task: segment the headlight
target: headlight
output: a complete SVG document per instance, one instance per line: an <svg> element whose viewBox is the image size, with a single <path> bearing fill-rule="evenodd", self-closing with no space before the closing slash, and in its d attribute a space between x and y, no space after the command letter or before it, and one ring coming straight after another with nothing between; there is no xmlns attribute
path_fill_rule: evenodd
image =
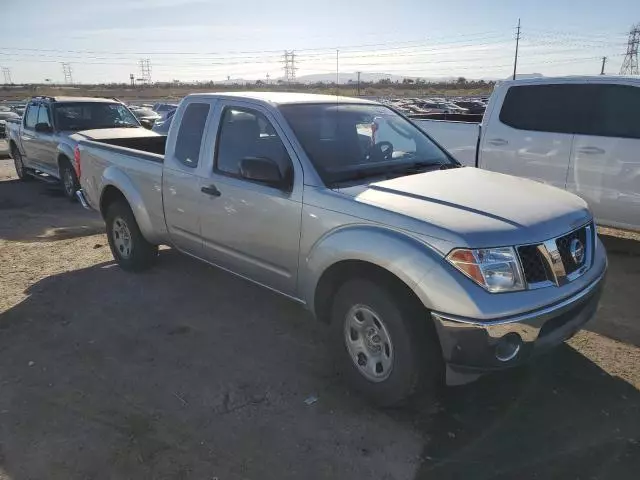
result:
<svg viewBox="0 0 640 480"><path fill-rule="evenodd" d="M492 293L523 290L525 286L521 269L514 248L510 247L475 249L454 249L445 257L453 266L487 290Z"/></svg>

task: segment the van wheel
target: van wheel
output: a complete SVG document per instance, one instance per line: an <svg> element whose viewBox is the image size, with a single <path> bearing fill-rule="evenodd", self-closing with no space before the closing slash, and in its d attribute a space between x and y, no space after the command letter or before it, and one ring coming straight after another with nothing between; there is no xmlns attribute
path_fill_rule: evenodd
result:
<svg viewBox="0 0 640 480"><path fill-rule="evenodd" d="M443 364L440 346L434 329L424 309L408 294L391 286L383 286L364 279L355 279L346 282L338 291L333 304L331 322L333 341L337 349L338 360L347 377L347 381L374 403L380 406L396 406L404 403L417 393L429 388L434 389L442 379Z"/></svg>
<svg viewBox="0 0 640 480"><path fill-rule="evenodd" d="M158 252L158 247L148 242L141 233L132 211L128 204L122 201L116 201L108 207L106 217L106 225L108 242L114 258L123 270L137 272L145 270L151 267L157 258Z"/></svg>
<svg viewBox="0 0 640 480"><path fill-rule="evenodd" d="M23 159L21 154L16 146L13 146L11 150L11 155L13 159L16 172L19 180L24 181L29 181L33 178L27 173L27 169L24 166Z"/></svg>
<svg viewBox="0 0 640 480"><path fill-rule="evenodd" d="M60 175L64 193L67 198L71 201L75 201L76 197L75 196L76 192L79 190L80 186L74 169L69 161L65 159L61 162L60 169Z"/></svg>

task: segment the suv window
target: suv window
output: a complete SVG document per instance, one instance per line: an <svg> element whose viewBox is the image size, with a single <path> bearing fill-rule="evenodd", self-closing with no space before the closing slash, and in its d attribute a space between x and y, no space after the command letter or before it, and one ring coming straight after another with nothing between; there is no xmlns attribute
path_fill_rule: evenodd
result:
<svg viewBox="0 0 640 480"><path fill-rule="evenodd" d="M584 131L588 128L589 104L589 85L569 84L557 84L553 85L534 85L510 87L505 97L499 117L501 122L516 129L561 133L579 133Z"/></svg>
<svg viewBox="0 0 640 480"><path fill-rule="evenodd" d="M41 105L38 111L37 123L43 123L48 125L51 126L51 123L49 118L48 109L45 105Z"/></svg>
<svg viewBox="0 0 640 480"><path fill-rule="evenodd" d="M229 176L240 177L240 161L247 157L259 157L268 158L276 162L280 169L283 178L290 178L292 171L292 165L291 160L281 140L278 136L273 126L263 114L252 109L233 107L226 107L223 113L218 138L215 165L216 170Z"/></svg>
<svg viewBox="0 0 640 480"><path fill-rule="evenodd" d="M37 122L38 116L38 111L39 105L35 104L28 105L27 111L25 115L25 127L31 129L35 128Z"/></svg>
<svg viewBox="0 0 640 480"><path fill-rule="evenodd" d="M588 134L613 137L640 138L640 88L631 86L619 85L590 85L593 92L590 97L596 103L591 117L590 126Z"/></svg>
<svg viewBox="0 0 640 480"><path fill-rule="evenodd" d="M176 141L175 151L175 155L178 160L186 166L193 168L197 167L199 159L203 133L210 106L205 103L191 103L186 108L180 125Z"/></svg>

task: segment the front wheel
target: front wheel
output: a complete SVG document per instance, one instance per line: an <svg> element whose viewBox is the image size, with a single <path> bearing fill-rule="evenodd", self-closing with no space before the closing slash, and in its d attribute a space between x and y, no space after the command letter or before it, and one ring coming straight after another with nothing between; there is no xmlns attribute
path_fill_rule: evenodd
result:
<svg viewBox="0 0 640 480"><path fill-rule="evenodd" d="M148 242L143 236L129 205L123 201L117 201L108 207L106 217L106 226L108 242L114 258L122 269L129 271L142 271L152 266L158 256L158 247Z"/></svg>
<svg viewBox="0 0 640 480"><path fill-rule="evenodd" d="M79 190L80 186L75 171L71 165L69 161L63 161L60 167L60 173L63 189L65 195L70 201L74 201L76 192Z"/></svg>
<svg viewBox="0 0 640 480"><path fill-rule="evenodd" d="M333 340L341 367L346 373L347 381L377 405L390 406L401 404L417 393L428 388L434 389L442 378L442 359L440 346L426 313L411 296L400 289L378 284L366 279L355 279L346 282L338 291L333 304L331 323Z"/></svg>

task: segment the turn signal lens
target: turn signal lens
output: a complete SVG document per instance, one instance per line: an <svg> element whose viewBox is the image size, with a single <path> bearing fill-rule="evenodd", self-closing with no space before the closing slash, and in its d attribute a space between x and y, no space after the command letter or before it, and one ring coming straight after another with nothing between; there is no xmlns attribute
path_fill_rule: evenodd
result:
<svg viewBox="0 0 640 480"><path fill-rule="evenodd" d="M525 287L522 272L515 251L512 247L503 247L499 248L479 249L454 249L445 257L453 266L487 290L492 293L523 290Z"/></svg>

